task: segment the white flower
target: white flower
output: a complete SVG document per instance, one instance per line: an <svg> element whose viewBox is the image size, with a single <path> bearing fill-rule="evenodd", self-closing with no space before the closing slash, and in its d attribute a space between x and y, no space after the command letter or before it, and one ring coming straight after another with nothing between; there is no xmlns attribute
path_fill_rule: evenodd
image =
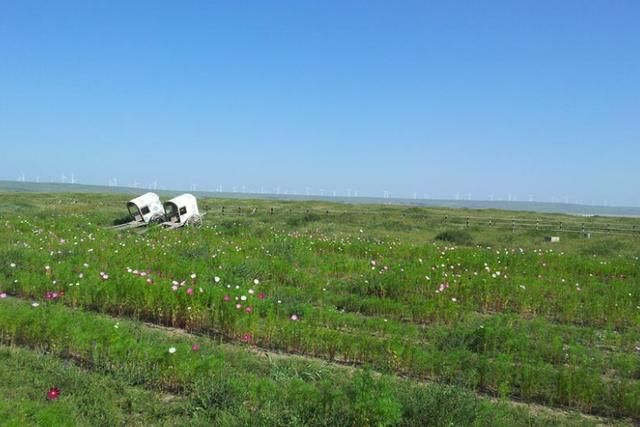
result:
<svg viewBox="0 0 640 427"><path fill-rule="evenodd" d="M257 278L253 280L255 281L253 281L255 285L257 285L261 282L257 279Z"/></svg>
<svg viewBox="0 0 640 427"><path fill-rule="evenodd" d="M174 354L176 352L176 348L174 347L170 347L168 351L169 351L170 354Z"/></svg>
<svg viewBox="0 0 640 427"><path fill-rule="evenodd" d="M50 266L48 265L46 265L45 268L45 270L49 271L50 270Z"/></svg>
<svg viewBox="0 0 640 427"><path fill-rule="evenodd" d="M16 266L16 264L12 262L10 265L11 268L15 268Z"/></svg>
<svg viewBox="0 0 640 427"><path fill-rule="evenodd" d="M247 299L248 298L244 295L243 295L239 298L243 301L246 301Z"/></svg>
<svg viewBox="0 0 640 427"><path fill-rule="evenodd" d="M454 298L451 298L452 303L453 302L457 302L457 300L454 296Z"/></svg>
<svg viewBox="0 0 640 427"><path fill-rule="evenodd" d="M249 289L248 292L250 294L254 294L254 290L253 289Z"/></svg>
<svg viewBox="0 0 640 427"><path fill-rule="evenodd" d="M196 273L193 273L190 275L191 279L195 279L197 277Z"/></svg>
<svg viewBox="0 0 640 427"><path fill-rule="evenodd" d="M36 302L34 302L30 305L32 305L32 307L37 308L35 307L39 307L40 304Z"/></svg>
<svg viewBox="0 0 640 427"><path fill-rule="evenodd" d="M220 282L221 278L220 280L220 277L216 276L215 275L214 280L216 283Z"/></svg>

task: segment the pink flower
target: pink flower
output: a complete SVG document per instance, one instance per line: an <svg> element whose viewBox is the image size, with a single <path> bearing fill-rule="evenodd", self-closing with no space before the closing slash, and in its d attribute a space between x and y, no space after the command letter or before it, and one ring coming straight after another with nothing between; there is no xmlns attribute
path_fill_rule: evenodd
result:
<svg viewBox="0 0 640 427"><path fill-rule="evenodd" d="M53 387L49 389L46 396L47 400L57 400L59 397L61 392L59 388L55 387Z"/></svg>
<svg viewBox="0 0 640 427"><path fill-rule="evenodd" d="M294 321L300 320L299 319L299 318L296 314L292 314L294 315L291 315L290 319Z"/></svg>
<svg viewBox="0 0 640 427"><path fill-rule="evenodd" d="M245 333L242 338L242 341L249 343L252 341L252 335L249 333Z"/></svg>
<svg viewBox="0 0 640 427"><path fill-rule="evenodd" d="M265 294L261 292L261 293L258 294L258 298L261 299L265 299L266 295Z"/></svg>
<svg viewBox="0 0 640 427"><path fill-rule="evenodd" d="M240 309L242 308L242 304L239 303L235 305L236 309Z"/></svg>
<svg viewBox="0 0 640 427"><path fill-rule="evenodd" d="M248 306L250 307L246 307L245 310L248 313L252 313L253 310L252 307Z"/></svg>
<svg viewBox="0 0 640 427"><path fill-rule="evenodd" d="M192 351L196 352L200 351L200 346L197 344L193 344L191 347Z"/></svg>
<svg viewBox="0 0 640 427"><path fill-rule="evenodd" d="M231 297L228 295L224 295L223 300L226 302L231 300Z"/></svg>
<svg viewBox="0 0 640 427"><path fill-rule="evenodd" d="M189 295L193 295L194 291L193 288L188 288L186 291L187 294Z"/></svg>
<svg viewBox="0 0 640 427"><path fill-rule="evenodd" d="M7 296L8 295L4 292L1 292L0 295L0 299L5 299Z"/></svg>

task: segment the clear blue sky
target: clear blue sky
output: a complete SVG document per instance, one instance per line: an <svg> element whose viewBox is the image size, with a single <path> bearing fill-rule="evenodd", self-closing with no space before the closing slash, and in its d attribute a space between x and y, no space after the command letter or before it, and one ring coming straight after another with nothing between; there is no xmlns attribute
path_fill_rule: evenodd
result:
<svg viewBox="0 0 640 427"><path fill-rule="evenodd" d="M424 196L436 198L508 199L563 200L640 206L640 2L636 0L464 1L166 1L0 1L0 179L15 179L24 172L26 180L55 181L72 174L82 183L104 184L116 177L120 185L133 183L187 189L195 182L198 189L240 189L306 193L358 191L358 195Z"/></svg>

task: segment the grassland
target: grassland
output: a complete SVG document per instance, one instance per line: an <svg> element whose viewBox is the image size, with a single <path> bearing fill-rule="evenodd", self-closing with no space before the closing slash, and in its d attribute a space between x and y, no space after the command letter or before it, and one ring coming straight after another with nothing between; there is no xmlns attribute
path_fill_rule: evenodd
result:
<svg viewBox="0 0 640 427"><path fill-rule="evenodd" d="M169 232L158 228L119 233L106 228L125 214L125 196L110 194L40 194L0 193L0 293L0 358L5 366L0 378L0 415L11 424L270 425L581 425L593 423L632 423L640 421L640 236L597 234L586 240L579 234L562 234L560 243L546 243L541 230L507 230L475 225L464 227L442 222L443 215L504 216L552 221L572 219L561 215L370 205L340 205L332 203L209 199L201 201L201 210L208 211L203 227ZM608 223L626 227L638 224L634 218L609 218ZM45 399L48 388L57 386L62 392L54 402Z"/></svg>

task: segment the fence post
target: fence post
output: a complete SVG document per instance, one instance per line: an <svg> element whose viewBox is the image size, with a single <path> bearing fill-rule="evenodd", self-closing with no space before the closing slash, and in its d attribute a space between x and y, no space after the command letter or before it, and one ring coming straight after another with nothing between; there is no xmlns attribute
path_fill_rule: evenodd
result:
<svg viewBox="0 0 640 427"><path fill-rule="evenodd" d="M444 222L446 225L448 218L448 217L449 216L445 215L443 223Z"/></svg>
<svg viewBox="0 0 640 427"><path fill-rule="evenodd" d="M607 226L607 233L610 233L610 223L608 223Z"/></svg>
<svg viewBox="0 0 640 427"><path fill-rule="evenodd" d="M515 226L516 228L515 222L515 218L512 218L512 232L515 232Z"/></svg>
<svg viewBox="0 0 640 427"><path fill-rule="evenodd" d="M273 215L274 211L273 207L271 207L270 210L270 214Z"/></svg>
<svg viewBox="0 0 640 427"><path fill-rule="evenodd" d="M539 228L539 218L536 218L536 229L538 232Z"/></svg>
<svg viewBox="0 0 640 427"><path fill-rule="evenodd" d="M469 216L467 216L466 219L466 228L470 227L469 226Z"/></svg>
<svg viewBox="0 0 640 427"><path fill-rule="evenodd" d="M225 208L223 205L221 208L221 212L224 216Z"/></svg>
<svg viewBox="0 0 640 427"><path fill-rule="evenodd" d="M562 221L560 221L559 226L559 230L562 231L563 229L563 225Z"/></svg>
<svg viewBox="0 0 640 427"><path fill-rule="evenodd" d="M241 209L242 208L238 207L238 213L241 213Z"/></svg>
<svg viewBox="0 0 640 427"><path fill-rule="evenodd" d="M490 218L489 216L489 226L491 227L493 225L492 220L491 216Z"/></svg>

